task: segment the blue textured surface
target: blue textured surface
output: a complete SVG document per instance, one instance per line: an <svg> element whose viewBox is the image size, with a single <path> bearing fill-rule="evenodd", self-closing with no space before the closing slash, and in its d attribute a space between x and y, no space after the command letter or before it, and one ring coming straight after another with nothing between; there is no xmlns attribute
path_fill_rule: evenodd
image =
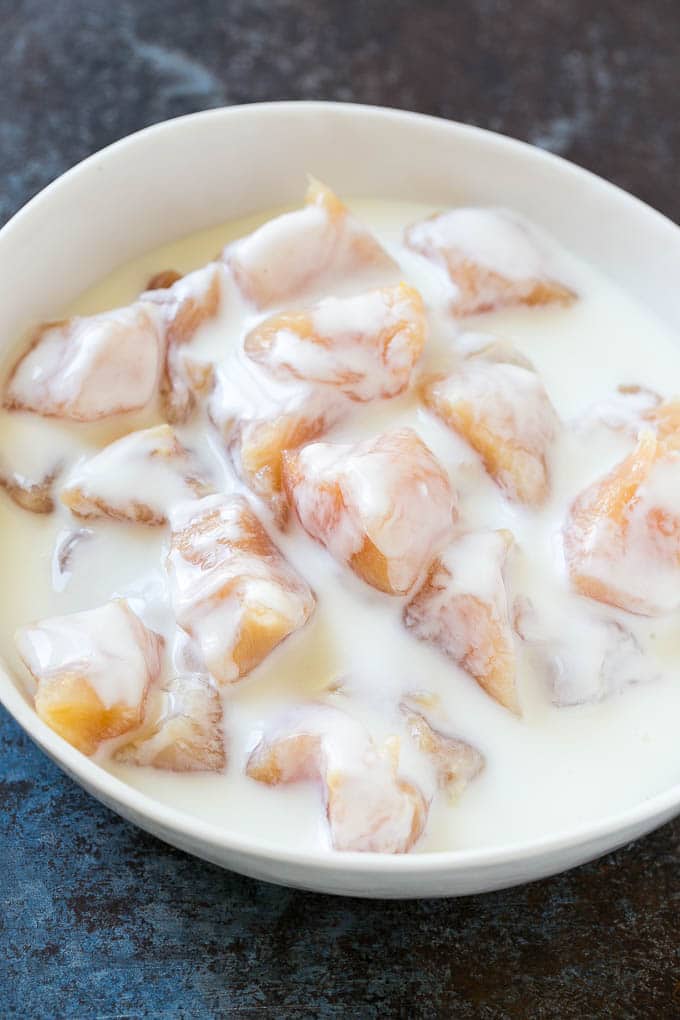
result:
<svg viewBox="0 0 680 1020"><path fill-rule="evenodd" d="M162 845L105 810L59 772L0 709L0 1018L9 1017L402 1017L671 1018L680 1016L679 822L586 868L528 887L466 900L381 903L342 900L279 889L226 873ZM92 151L145 124L193 110L228 103L277 98L330 98L396 105L477 123L545 145L601 173L679 219L677 168L680 161L680 10L676 0L651 0L646 4L582 0L424 2L318 3L303 0L113 3L100 0L0 0L0 222L55 176Z"/></svg>

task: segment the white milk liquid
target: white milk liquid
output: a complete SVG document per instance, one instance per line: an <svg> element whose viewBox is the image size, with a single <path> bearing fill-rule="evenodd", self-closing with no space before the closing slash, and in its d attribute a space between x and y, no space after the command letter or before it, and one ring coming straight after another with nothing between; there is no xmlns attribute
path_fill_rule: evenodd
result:
<svg viewBox="0 0 680 1020"><path fill-rule="evenodd" d="M278 709L317 695L365 719L377 742L403 727L396 705L405 692L427 691L439 696L441 711L432 722L475 745L486 756L486 768L454 804L438 793L416 852L494 846L561 832L626 808L680 781L680 677L680 614L648 620L598 606L569 593L561 557L560 527L573 497L629 452L631 439L604 429L564 429L553 460L553 495L541 511L526 509L503 498L468 447L421 405L413 392L395 399L356 405L353 415L332 430L322 441L355 441L396 425L412 425L450 472L466 527L509 527L518 543L507 578L513 595L527 594L536 605L553 610L563 630L594 612L625 623L647 650L652 678L595 703L559 708L552 703L550 685L518 638L519 694L524 716L516 719L435 648L418 641L402 627L403 600L376 593L336 563L295 524L284 535L276 531L263 507L253 502L280 547L316 592L317 608L309 624L281 645L245 681L224 691L225 725L229 763L226 775L180 774L111 763L100 753L101 765L154 798L214 824L294 850L329 847L320 791L314 783L271 788L243 776L245 758ZM590 267L557 251L551 274L576 289L580 298L571 308L521 309L466 319L459 329L445 313L446 287L428 262L401 247L403 226L433 211L421 206L373 201L350 204L402 266L404 278L420 289L429 309L431 335L420 367L425 371L447 367L453 349L472 342L461 331L490 334L510 342L532 360L562 421L573 425L592 403L606 398L619 384L638 383L668 397L680 392L680 345L663 325ZM106 521L83 522L88 532L75 547L66 573L55 570L55 547L60 538L81 526L63 506L45 517L23 511L0 492L0 649L8 664L33 686L14 649L14 629L30 621L98 606L116 594L146 600L145 623L167 630L162 562L168 539L167 530ZM30 472L61 459L68 464L135 427L129 416L88 427L4 411L0 418L3 456ZM153 273L171 267L183 273L207 263L227 241L253 230L253 220L206 231L148 254L117 271L59 314L92 313L133 301ZM215 361L256 320L245 308L241 317L229 306L218 321L204 326L192 344L192 355ZM218 439L203 425L179 427L181 439L207 461L225 485L235 486ZM416 760L403 739L401 772L417 776ZM344 685L339 692L327 691L340 678Z"/></svg>

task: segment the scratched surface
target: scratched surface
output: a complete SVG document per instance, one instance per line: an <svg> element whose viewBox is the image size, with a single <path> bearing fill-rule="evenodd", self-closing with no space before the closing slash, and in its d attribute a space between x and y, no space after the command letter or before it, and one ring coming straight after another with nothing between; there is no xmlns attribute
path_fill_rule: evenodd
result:
<svg viewBox="0 0 680 1020"><path fill-rule="evenodd" d="M465 900L383 903L343 900L279 889L220 871L156 842L99 806L40 754L0 709L0 1017L289 1017L672 1018L680 1016L680 822L594 864L532 886ZM0 0L0 223L70 165L121 136L166 117L224 104L284 98L327 98L398 106L479 124L540 144L600 173L680 220L680 117L680 6L676 0L570 0L458 0L454 3L215 0L192 4L178 0Z"/></svg>

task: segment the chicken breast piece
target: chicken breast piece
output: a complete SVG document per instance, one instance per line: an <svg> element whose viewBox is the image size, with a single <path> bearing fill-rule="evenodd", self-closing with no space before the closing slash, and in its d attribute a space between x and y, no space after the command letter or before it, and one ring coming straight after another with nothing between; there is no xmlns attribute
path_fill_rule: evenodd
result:
<svg viewBox="0 0 680 1020"><path fill-rule="evenodd" d="M201 650L208 670L221 683L233 682L247 675L285 638L303 626L312 614L316 599L307 584L287 562L273 543L243 497L217 494L178 508L171 517L172 531L170 551L167 560L173 605L178 623L194 638Z"/></svg>
<svg viewBox="0 0 680 1020"><path fill-rule="evenodd" d="M15 637L19 654L36 681L35 706L38 716L61 736L84 754L92 755L103 741L123 734L138 727L142 721L147 691L160 674L163 639L145 626L124 600L114 600L98 608L65 616L47 619L20 629Z"/></svg>
<svg viewBox="0 0 680 1020"><path fill-rule="evenodd" d="M525 597L515 600L514 621L516 632L532 651L534 660L550 689L551 700L558 706L563 707L598 702L619 693L627 686L654 681L658 674L653 662L632 631L616 620L593 613L591 606L579 613L575 606L543 605L539 608Z"/></svg>
<svg viewBox="0 0 680 1020"><path fill-rule="evenodd" d="M617 386L615 391L579 413L578 417L571 423L576 430L582 432L591 429L595 426L603 426L611 431L625 433L635 438L643 427L650 427L661 404L661 397L653 391L635 384Z"/></svg>
<svg viewBox="0 0 680 1020"><path fill-rule="evenodd" d="M232 271L244 295L259 308L264 309L332 289L337 293L338 288L350 281L360 281L364 286L373 282L386 282L398 275L398 267L366 228L356 220L330 189L311 179L304 208L270 220L251 234L227 246L221 256Z"/></svg>
<svg viewBox="0 0 680 1020"><path fill-rule="evenodd" d="M168 349L164 371L160 385L160 397L162 409L167 422L177 425L190 422L213 391L215 379L215 364L192 357L186 347L174 346Z"/></svg>
<svg viewBox="0 0 680 1020"><path fill-rule="evenodd" d="M315 779L322 785L332 846L337 850L388 853L406 853L412 848L422 834L430 806L417 786L399 775L393 747L378 750L361 724L339 709L321 705L309 705L291 713L264 735L249 757L245 773L258 782L275 785Z"/></svg>
<svg viewBox="0 0 680 1020"><path fill-rule="evenodd" d="M510 499L529 505L541 505L547 497L550 487L550 452L559 429L559 420L539 376L527 360L501 346L494 345L487 350L467 358L450 375L433 379L425 385L423 394L426 405L451 428L461 435L480 456L487 471Z"/></svg>
<svg viewBox="0 0 680 1020"><path fill-rule="evenodd" d="M646 408L642 416L642 428L653 429L660 440L664 443L666 447L676 449L680 447L680 398L673 398L655 404Z"/></svg>
<svg viewBox="0 0 680 1020"><path fill-rule="evenodd" d="M12 500L23 509L33 513L44 514L51 513L54 509L53 485L61 469L59 464L56 468L38 481L32 481L16 473L6 474L0 474L0 487L4 489Z"/></svg>
<svg viewBox="0 0 680 1020"><path fill-rule="evenodd" d="M568 305L577 297L570 288L546 275L546 258L530 227L519 216L506 210L470 207L453 209L415 223L406 230L405 242L408 247L427 258L446 272L455 292L451 306L454 315L461 317L488 312L515 305L538 306L553 303Z"/></svg>
<svg viewBox="0 0 680 1020"><path fill-rule="evenodd" d="M208 415L224 441L237 472L254 494L266 503L280 526L285 526L288 514L288 499L283 487L282 458L284 450L293 450L320 437L347 413L349 402L341 391L322 386L292 381L285 383L271 382L257 366L235 359L217 373L215 386L208 403Z"/></svg>
<svg viewBox="0 0 680 1020"><path fill-rule="evenodd" d="M164 683L153 700L153 706L148 705L144 725L130 742L118 747L114 755L115 760L124 763L178 772L193 772L198 771L223 772L227 761L222 727L223 713L220 694L211 678L203 674L185 674L173 677Z"/></svg>
<svg viewBox="0 0 680 1020"><path fill-rule="evenodd" d="M435 728L422 712L417 710L407 698L400 707L405 717L409 732L416 745L434 763L439 787L447 790L452 797L458 798L471 780L475 778L484 768L485 758L474 746L459 738L447 735Z"/></svg>
<svg viewBox="0 0 680 1020"><path fill-rule="evenodd" d="M147 291L166 290L182 279L183 274L173 269L168 269L159 271L151 276L148 281L145 290Z"/></svg>
<svg viewBox="0 0 680 1020"><path fill-rule="evenodd" d="M155 303L161 310L162 321L168 345L183 345L192 341L199 328L219 315L226 270L222 264L214 262L183 276L176 274L155 276L149 282L149 288L141 296L142 301Z"/></svg>
<svg viewBox="0 0 680 1020"><path fill-rule="evenodd" d="M296 452L284 452L284 482L301 523L310 535L324 545L338 562L346 564L369 585L389 594L404 594L411 588L441 542L451 530L456 511L456 498L445 471L414 430L406 427L354 445L313 443Z"/></svg>
<svg viewBox="0 0 680 1020"><path fill-rule="evenodd" d="M171 272L158 274L149 281L149 290L142 295L142 300L155 303L159 308L166 341L166 351L160 383L161 400L166 420L173 424L184 423L190 419L195 409L198 395L205 392L206 381L210 374L211 366L201 365L187 358L183 349L192 341L201 327L217 318L223 302L227 271L221 263L211 263L206 266L185 276Z"/></svg>
<svg viewBox="0 0 680 1020"><path fill-rule="evenodd" d="M579 495L572 505L563 530L565 556L572 584L582 595L643 615L653 615L673 611L680 606L680 453L672 438L668 441L648 431L642 433L634 451L610 472Z"/></svg>
<svg viewBox="0 0 680 1020"><path fill-rule="evenodd" d="M80 449L79 442L70 426L55 422L46 422L31 412L1 413L3 441L0 445L0 486L14 503L26 511L39 514L49 514L54 508L54 495L55 483L62 473L66 460ZM46 443L46 428L51 440Z"/></svg>
<svg viewBox="0 0 680 1020"><path fill-rule="evenodd" d="M490 696L515 714L520 714L516 682L516 658L503 571L513 540L508 530L470 532L453 541L432 563L425 581L404 610L404 623L419 639L436 645L454 662L471 675Z"/></svg>
<svg viewBox="0 0 680 1020"><path fill-rule="evenodd" d="M105 517L153 526L166 524L169 512L177 503L205 495L213 490L195 457L181 443L174 429L167 424L129 434L106 447L97 454L75 467L61 493L61 501L79 518Z"/></svg>
<svg viewBox="0 0 680 1020"><path fill-rule="evenodd" d="M245 337L244 347L246 354L276 376L335 386L353 400L363 401L394 396L404 391L410 382L411 374L424 346L427 326L422 298L415 289L404 283L371 291L354 297L325 299L310 309L288 311L264 320Z"/></svg>
<svg viewBox="0 0 680 1020"><path fill-rule="evenodd" d="M91 421L143 408L155 399L164 358L165 347L157 312L153 305L139 303L88 317L79 317L38 327L28 351L17 362L6 385L4 403L8 409L26 409L44 416L60 417L76 421Z"/></svg>

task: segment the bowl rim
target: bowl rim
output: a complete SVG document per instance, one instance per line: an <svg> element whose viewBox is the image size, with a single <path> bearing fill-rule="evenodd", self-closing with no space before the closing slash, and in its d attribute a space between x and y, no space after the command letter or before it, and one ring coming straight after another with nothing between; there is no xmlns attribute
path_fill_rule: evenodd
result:
<svg viewBox="0 0 680 1020"><path fill-rule="evenodd" d="M31 739L70 776L105 805L151 831L162 830L169 838L178 837L186 847L197 838L208 851L228 851L251 859L295 866L309 866L322 873L349 872L373 875L455 874L472 869L488 869L555 854L606 840L609 849L629 839L633 833L658 818L660 823L675 810L680 813L680 782L615 813L536 838L494 846L435 851L421 851L399 855L345 851L288 849L269 839L249 837L234 829L208 822L176 807L172 807L133 787L81 753L52 731L37 715L12 678L12 671L0 660L0 702ZM190 113L153 124L120 139L80 161L42 189L22 207L0 228L0 242L9 244L15 231L24 228L27 220L40 215L43 206L51 200L52 195L107 158L152 136L181 131L185 125L201 120L227 121L273 110L282 115L305 111L311 113L332 111L405 123L429 123L464 138L476 139L559 167L561 172L586 181L590 187L634 205L661 228L672 232L677 242L679 227L668 217L616 185L558 155L500 133L440 117L368 104L290 100L240 104Z"/></svg>

